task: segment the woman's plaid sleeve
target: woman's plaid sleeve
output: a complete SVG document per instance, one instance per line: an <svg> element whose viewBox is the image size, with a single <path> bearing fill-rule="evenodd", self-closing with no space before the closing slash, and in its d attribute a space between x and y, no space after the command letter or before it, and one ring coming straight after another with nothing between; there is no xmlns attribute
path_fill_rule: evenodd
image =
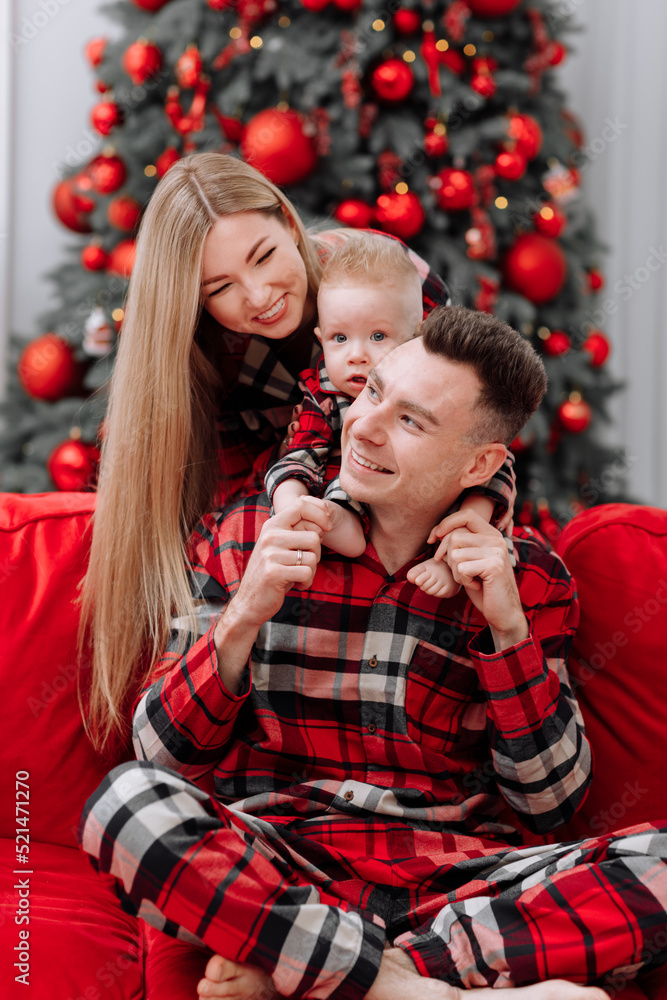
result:
<svg viewBox="0 0 667 1000"><path fill-rule="evenodd" d="M216 548L216 516L208 515L196 528L189 545L191 590L197 602L197 619L194 631L187 618L173 618L168 645L153 671L136 704L133 720L133 741L136 758L163 764L193 780L211 770L219 760L223 749L229 740L239 711L250 693L250 675L247 667L239 694L229 692L220 678L214 635L215 624L226 603L237 587L242 574L241 547L232 543Z"/></svg>
<svg viewBox="0 0 667 1000"><path fill-rule="evenodd" d="M530 638L510 648L495 653L489 629L484 629L469 645L469 651L478 674L480 685L487 697L487 731L497 784L503 796L528 828L540 834L546 834L569 820L584 801L591 779L591 752L584 730L583 719L570 684L567 668L567 658L579 617L578 604L574 584L562 562L537 539L518 541L521 598L530 627Z"/></svg>

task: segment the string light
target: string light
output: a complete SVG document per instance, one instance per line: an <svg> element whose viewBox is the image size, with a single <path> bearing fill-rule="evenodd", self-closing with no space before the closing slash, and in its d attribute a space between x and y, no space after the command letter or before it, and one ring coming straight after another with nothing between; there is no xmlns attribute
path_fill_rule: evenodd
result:
<svg viewBox="0 0 667 1000"><path fill-rule="evenodd" d="M381 19L376 19L372 24L373 30L377 31L381 31L385 29L385 22Z"/></svg>
<svg viewBox="0 0 667 1000"><path fill-rule="evenodd" d="M236 40L242 36L242 30L238 27L234 27L230 29L229 35L232 39Z"/></svg>
<svg viewBox="0 0 667 1000"><path fill-rule="evenodd" d="M289 17L285 16L281 16L278 21L279 27L284 28L288 27L291 22Z"/></svg>
<svg viewBox="0 0 667 1000"><path fill-rule="evenodd" d="M547 340L551 335L551 331L547 327L543 326L538 329L537 333L539 338L543 340Z"/></svg>
<svg viewBox="0 0 667 1000"><path fill-rule="evenodd" d="M551 207L545 206L540 210L540 215L544 220L549 221L553 219L555 215L554 211Z"/></svg>
<svg viewBox="0 0 667 1000"><path fill-rule="evenodd" d="M407 183L403 182L399 182L395 188L396 193L400 194L404 194L408 192L408 187Z"/></svg>
<svg viewBox="0 0 667 1000"><path fill-rule="evenodd" d="M470 56L474 56L477 51L475 44L470 43L465 46L463 50L465 55Z"/></svg>
<svg viewBox="0 0 667 1000"><path fill-rule="evenodd" d="M443 52L449 50L449 42L445 39L441 39L437 41L435 46L437 51Z"/></svg>
<svg viewBox="0 0 667 1000"><path fill-rule="evenodd" d="M411 50L407 50L403 55L403 60L409 63L414 61L416 57L415 52Z"/></svg>
<svg viewBox="0 0 667 1000"><path fill-rule="evenodd" d="M493 42L495 37L493 32L489 30L485 30L482 35L482 40L485 42Z"/></svg>
<svg viewBox="0 0 667 1000"><path fill-rule="evenodd" d="M115 322L121 322L123 319L125 314L123 309L118 308L112 311L112 317Z"/></svg>
<svg viewBox="0 0 667 1000"><path fill-rule="evenodd" d="M254 36L250 38L249 44L252 48L257 49L261 48L263 44L263 39L259 36Z"/></svg>
<svg viewBox="0 0 667 1000"><path fill-rule="evenodd" d="M157 173L157 169L155 165L149 164L144 168L144 172L145 176L150 177L154 177Z"/></svg>
<svg viewBox="0 0 667 1000"><path fill-rule="evenodd" d="M500 196L495 199L495 205L497 209L503 210L508 207L508 200L505 196Z"/></svg>
<svg viewBox="0 0 667 1000"><path fill-rule="evenodd" d="M448 132L445 124L439 121L432 129L433 133L437 135L444 135Z"/></svg>

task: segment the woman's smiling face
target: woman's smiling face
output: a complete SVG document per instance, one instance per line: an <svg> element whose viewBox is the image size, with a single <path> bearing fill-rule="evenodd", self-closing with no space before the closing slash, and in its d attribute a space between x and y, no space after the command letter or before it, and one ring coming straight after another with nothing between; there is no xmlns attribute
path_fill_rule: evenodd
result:
<svg viewBox="0 0 667 1000"><path fill-rule="evenodd" d="M299 234L291 219L286 217L284 223L276 217L250 210L218 218L204 241L202 277L203 306L220 324L233 331L276 339L284 339L301 325L308 293L308 280L305 266L297 247Z"/></svg>

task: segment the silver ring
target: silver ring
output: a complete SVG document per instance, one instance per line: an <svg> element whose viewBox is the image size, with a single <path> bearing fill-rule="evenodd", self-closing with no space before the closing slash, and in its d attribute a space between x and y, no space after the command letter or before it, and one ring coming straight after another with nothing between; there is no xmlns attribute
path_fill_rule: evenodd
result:
<svg viewBox="0 0 667 1000"><path fill-rule="evenodd" d="M303 558L303 551L300 549L297 550L297 555L296 566L300 566L302 564Z"/></svg>

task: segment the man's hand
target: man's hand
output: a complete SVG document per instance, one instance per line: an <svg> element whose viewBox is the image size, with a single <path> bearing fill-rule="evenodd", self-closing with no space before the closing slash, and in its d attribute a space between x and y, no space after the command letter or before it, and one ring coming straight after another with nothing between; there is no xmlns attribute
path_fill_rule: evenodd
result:
<svg viewBox="0 0 667 1000"><path fill-rule="evenodd" d="M463 509L444 519L428 538L443 538L438 554L444 550L444 558L452 571L455 581L463 585L469 598L486 620L491 630L497 652L512 646L529 637L529 627L523 610L506 543L499 531L470 509Z"/></svg>
<svg viewBox="0 0 667 1000"><path fill-rule="evenodd" d="M259 628L280 610L287 592L294 586L304 589L311 585L321 553L320 537L329 527L329 514L315 503L308 502L312 498L301 497L283 511L270 519L263 525L234 599L234 606L247 622ZM295 530L305 519L312 525L312 530Z"/></svg>

